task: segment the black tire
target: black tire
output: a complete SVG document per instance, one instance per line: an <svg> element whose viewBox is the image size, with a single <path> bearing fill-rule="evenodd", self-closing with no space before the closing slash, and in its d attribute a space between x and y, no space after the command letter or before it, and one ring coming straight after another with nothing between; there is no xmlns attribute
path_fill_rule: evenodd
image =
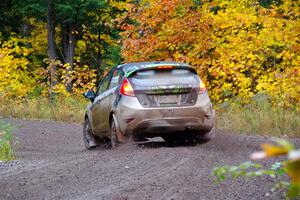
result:
<svg viewBox="0 0 300 200"><path fill-rule="evenodd" d="M189 133L172 133L174 134L169 134L162 136L162 137L169 146L179 145L191 143L193 140L193 135Z"/></svg>
<svg viewBox="0 0 300 200"><path fill-rule="evenodd" d="M178 142L178 138L173 136L174 137L167 135L161 137L165 140L165 141L168 146L172 146L176 144Z"/></svg>
<svg viewBox="0 0 300 200"><path fill-rule="evenodd" d="M203 135L197 135L197 139L205 141L209 141L213 139L214 137L215 139L216 133L216 129L214 126L211 130Z"/></svg>
<svg viewBox="0 0 300 200"><path fill-rule="evenodd" d="M88 119L87 117L84 122L83 129L83 139L85 147L89 150L94 150L97 146L97 144L95 138L92 133L92 131L89 120Z"/></svg>
<svg viewBox="0 0 300 200"><path fill-rule="evenodd" d="M110 129L111 135L111 146L112 148L116 148L119 144L117 128L116 123L114 117L112 117Z"/></svg>

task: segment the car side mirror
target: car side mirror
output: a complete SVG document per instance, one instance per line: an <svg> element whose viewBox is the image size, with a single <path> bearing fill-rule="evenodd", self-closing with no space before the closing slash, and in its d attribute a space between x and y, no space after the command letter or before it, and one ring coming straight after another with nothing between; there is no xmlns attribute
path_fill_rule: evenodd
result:
<svg viewBox="0 0 300 200"><path fill-rule="evenodd" d="M85 98L90 99L92 103L94 100L96 95L94 91L90 90L91 91L88 91L83 94Z"/></svg>

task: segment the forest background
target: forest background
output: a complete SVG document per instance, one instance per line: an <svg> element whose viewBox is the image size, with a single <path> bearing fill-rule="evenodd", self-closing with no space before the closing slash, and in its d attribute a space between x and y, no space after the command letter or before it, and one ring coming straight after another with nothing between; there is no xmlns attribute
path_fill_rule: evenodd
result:
<svg viewBox="0 0 300 200"><path fill-rule="evenodd" d="M82 122L84 110L88 102L83 98L82 93L96 87L97 83L110 68L124 62L164 60L189 63L196 69L204 81L217 112L219 128L237 132L267 134L282 136L299 136L300 124L299 110L300 96L300 2L296 0L172 0L48 0L1 0L0 5L0 116L5 117L13 117L31 119L47 119L71 122Z"/></svg>

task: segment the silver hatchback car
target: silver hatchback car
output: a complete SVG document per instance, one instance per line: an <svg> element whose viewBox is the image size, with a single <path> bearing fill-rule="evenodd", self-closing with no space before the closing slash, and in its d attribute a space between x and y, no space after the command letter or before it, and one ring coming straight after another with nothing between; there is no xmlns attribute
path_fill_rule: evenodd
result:
<svg viewBox="0 0 300 200"><path fill-rule="evenodd" d="M140 139L160 136L168 142L198 138L208 139L214 136L215 130L215 114L205 86L193 68L186 64L175 62L141 62L139 63L131 63L120 65L112 69L102 80L98 86L96 92L90 91L86 92L84 96L93 102L87 106L83 130L84 142L87 149L93 149L97 146L97 142L106 138L110 140L112 147L127 141L131 137Z"/></svg>

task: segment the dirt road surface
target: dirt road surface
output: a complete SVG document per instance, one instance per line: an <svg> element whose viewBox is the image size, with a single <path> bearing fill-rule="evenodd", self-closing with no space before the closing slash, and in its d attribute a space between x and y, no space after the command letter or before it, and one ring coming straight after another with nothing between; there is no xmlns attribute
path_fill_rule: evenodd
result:
<svg viewBox="0 0 300 200"><path fill-rule="evenodd" d="M177 146L173 147L168 146L163 140L137 145L132 144L124 145L112 150L104 147L100 147L93 151L89 151L84 148L82 140L82 126L75 124L66 124L57 122L12 120L11 122L17 127L14 133L19 142L16 148L18 160L5 164L0 162L0 199L70 199L131 200L153 199L180 200L209 200L226 199L230 200L239 199L281 199L279 193L266 195L273 184L272 179L265 177L252 180L239 179L234 181L229 180L217 185L210 173L214 167L226 164L232 165L247 161L250 153L259 149L260 144L271 139L254 136L242 136L218 132L215 140L202 144Z"/></svg>

